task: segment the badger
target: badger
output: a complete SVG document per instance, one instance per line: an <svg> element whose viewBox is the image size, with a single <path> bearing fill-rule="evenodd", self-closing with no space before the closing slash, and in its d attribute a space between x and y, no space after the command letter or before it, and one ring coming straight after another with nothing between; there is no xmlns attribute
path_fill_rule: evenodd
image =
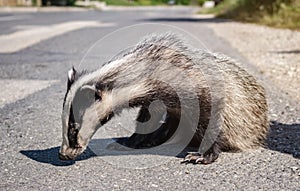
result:
<svg viewBox="0 0 300 191"><path fill-rule="evenodd" d="M191 46L180 36L171 33L150 35L146 37L134 47L128 51L112 59L97 70L90 72L78 72L73 68L68 72L67 91L64 99L62 115L62 132L63 140L58 156L62 160L73 160L86 150L89 142L96 131L115 116L120 114L124 109L133 108L139 109L136 121L142 124L153 118L160 123L149 123L143 128L150 129L147 133L135 132L130 137L117 140L117 142L124 146L137 149L155 147L172 140L186 142L186 148L197 148L197 152L188 152L182 161L186 163L209 164L214 162L222 151L241 151L264 146L269 127L267 116L268 109L264 89L254 77L241 68L236 61L220 53L213 53L207 50L197 49ZM163 104L156 104L156 109L150 111L151 104L159 99ZM164 105L165 109L161 110L160 105Z"/></svg>

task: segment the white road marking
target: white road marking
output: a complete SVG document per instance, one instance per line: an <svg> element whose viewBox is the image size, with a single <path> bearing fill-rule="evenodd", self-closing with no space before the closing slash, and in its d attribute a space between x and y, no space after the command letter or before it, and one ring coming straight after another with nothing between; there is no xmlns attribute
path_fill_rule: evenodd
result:
<svg viewBox="0 0 300 191"><path fill-rule="evenodd" d="M23 20L31 18L31 16L25 15L20 16L22 15L15 15L13 16L2 16L0 17L0 21L10 21L19 20Z"/></svg>
<svg viewBox="0 0 300 191"><path fill-rule="evenodd" d="M28 96L29 95L46 88L59 81L55 80L48 81L42 80L25 80L5 79L0 79L0 85L1 89L0 94L0 108L4 107L7 103L8 104L15 102Z"/></svg>
<svg viewBox="0 0 300 191"><path fill-rule="evenodd" d="M26 30L23 30L15 32L10 34L0 35L0 53L11 53L16 52L31 46L40 42L41 41L72 31L88 27L109 27L115 25L111 23L102 23L95 21L74 21L72 22L68 22L47 26L38 26L30 28Z"/></svg>

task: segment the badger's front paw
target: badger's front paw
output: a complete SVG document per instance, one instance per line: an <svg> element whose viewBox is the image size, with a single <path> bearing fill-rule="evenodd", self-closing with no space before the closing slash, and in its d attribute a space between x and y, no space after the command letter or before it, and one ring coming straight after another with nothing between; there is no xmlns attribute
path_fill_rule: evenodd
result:
<svg viewBox="0 0 300 191"><path fill-rule="evenodd" d="M182 162L182 163L186 163L203 164L210 164L215 161L218 157L218 155L217 153L213 153L213 152L205 154L201 154L198 152L189 152L186 156Z"/></svg>
<svg viewBox="0 0 300 191"><path fill-rule="evenodd" d="M82 146L77 146L77 148L69 148L63 153L59 153L59 159L64 160L75 160L80 154L84 152L85 148L81 147Z"/></svg>
<svg viewBox="0 0 300 191"><path fill-rule="evenodd" d="M59 159L62 160L74 160L81 154L86 150L86 146L82 146L78 144L77 145L76 143L75 148L67 147L67 148L60 151L59 154Z"/></svg>

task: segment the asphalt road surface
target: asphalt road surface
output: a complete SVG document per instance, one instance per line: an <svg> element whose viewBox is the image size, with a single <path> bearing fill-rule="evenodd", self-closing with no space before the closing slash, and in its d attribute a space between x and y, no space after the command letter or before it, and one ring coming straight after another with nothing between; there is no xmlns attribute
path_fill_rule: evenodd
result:
<svg viewBox="0 0 300 191"><path fill-rule="evenodd" d="M300 128L297 113L286 108L287 104L294 109L295 103L279 94L273 87L246 59L230 46L230 43L218 37L205 24L211 22L227 22L227 21L208 18L196 18L191 14L196 10L192 8L161 8L156 10L152 9L134 10L100 11L90 10L78 11L6 12L0 12L0 138L0 175L1 179L0 190L300 190ZM225 53L242 62L246 69L258 78L268 88L271 111L281 116L271 123L271 131L268 141L268 148L238 153L222 153L217 161L210 165L204 165L180 164L182 158L174 156L149 153L136 154L132 153L127 155L120 151L113 154L104 154L97 147L110 143L112 137L116 137L118 133L131 125L134 120L133 113L125 113L111 122L96 135L87 152L75 161L69 162L63 162L58 159L58 152L61 142L61 112L63 99L66 88L66 81L67 71L73 66L82 69L95 69L120 52L133 45L144 35L152 32L159 33L169 31L178 32L189 37L191 43L203 48ZM125 130L130 132L130 128Z"/></svg>

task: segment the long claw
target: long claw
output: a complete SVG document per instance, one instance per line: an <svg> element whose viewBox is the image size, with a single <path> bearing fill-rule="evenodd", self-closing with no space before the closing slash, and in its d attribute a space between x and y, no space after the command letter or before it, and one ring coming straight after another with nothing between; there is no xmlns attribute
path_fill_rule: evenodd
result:
<svg viewBox="0 0 300 191"><path fill-rule="evenodd" d="M215 161L218 157L218 155L213 153L207 154L206 155L198 153L199 152L189 152L184 159L182 163L186 163L203 164L209 164Z"/></svg>
<svg viewBox="0 0 300 191"><path fill-rule="evenodd" d="M204 159L205 158L201 157L195 160L195 162L196 164L203 163Z"/></svg>
<svg viewBox="0 0 300 191"><path fill-rule="evenodd" d="M187 163L186 164L190 162L190 159L183 159L185 160L181 161L181 165L183 163Z"/></svg>

